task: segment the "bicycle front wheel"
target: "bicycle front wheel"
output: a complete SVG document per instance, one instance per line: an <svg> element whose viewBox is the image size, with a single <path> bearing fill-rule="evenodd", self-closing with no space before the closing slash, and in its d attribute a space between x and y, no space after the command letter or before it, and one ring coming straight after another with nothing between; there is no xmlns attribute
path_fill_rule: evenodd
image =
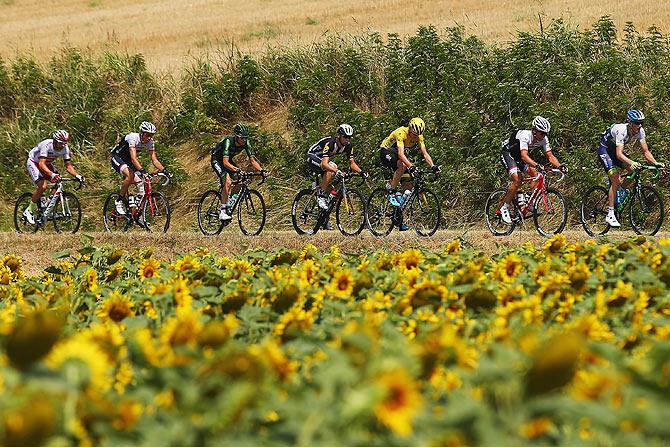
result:
<svg viewBox="0 0 670 447"><path fill-rule="evenodd" d="M34 222L33 224L30 223L24 214L24 212L30 205L32 201L32 193L25 193L20 196L15 205L14 212L14 222L15 228L18 233L35 233L39 227L37 221L39 212L32 213Z"/></svg>
<svg viewBox="0 0 670 447"><path fill-rule="evenodd" d="M635 232L639 234L653 236L660 230L664 219L664 210L662 196L654 187L648 186L644 186L632 197L629 207L630 218L631 224Z"/></svg>
<svg viewBox="0 0 670 447"><path fill-rule="evenodd" d="M207 190L201 197L198 203L197 215L199 230L206 236L217 235L222 231L223 223L219 218L219 214L221 203L219 192L215 190Z"/></svg>
<svg viewBox="0 0 670 447"><path fill-rule="evenodd" d="M365 199L362 193L355 189L347 189L346 194L341 194L336 205L336 220L338 228L343 235L348 236L358 235L362 231L365 224Z"/></svg>
<svg viewBox="0 0 670 447"><path fill-rule="evenodd" d="M80 227L82 214L80 203L76 195L66 191L62 195L55 205L53 211L53 222L55 231L59 233L63 232L70 233L76 233Z"/></svg>
<svg viewBox="0 0 670 447"><path fill-rule="evenodd" d="M437 230L439 226L441 217L441 208L439 200L436 194L432 191L426 188L422 188L418 193L412 195L410 199L411 201L407 207L409 220L419 236L426 237L432 236Z"/></svg>
<svg viewBox="0 0 670 447"><path fill-rule="evenodd" d="M389 202L388 193L385 188L378 188L373 191L369 197L367 203L365 210L366 223L371 232L376 236L387 236L391 231L394 224L394 217L397 211L397 207L393 205Z"/></svg>
<svg viewBox="0 0 670 447"><path fill-rule="evenodd" d="M142 211L147 230L152 231L156 230L166 233L169 227L171 215L168 199L161 193L159 192L152 192L151 195L147 197Z"/></svg>
<svg viewBox="0 0 670 447"><path fill-rule="evenodd" d="M510 224L504 222L501 211L502 201L507 191L506 189L499 189L490 194L485 205L485 218L487 226L494 236L503 236L511 234L516 225L514 221Z"/></svg>
<svg viewBox="0 0 670 447"><path fill-rule="evenodd" d="M580 217L584 229L589 235L594 237L603 235L609 231L610 227L606 220L609 203L608 189L602 186L592 186L584 195L581 206Z"/></svg>
<svg viewBox="0 0 670 447"><path fill-rule="evenodd" d="M292 224L298 235L313 234L320 213L320 209L317 203L315 192L310 189L304 189L299 191L293 202L291 210Z"/></svg>
<svg viewBox="0 0 670 447"><path fill-rule="evenodd" d="M110 193L105 201L103 208L103 221L104 227L107 232L126 232L130 227L132 223L130 215L130 211L125 200L117 193ZM122 214L117 211L116 206L116 201L119 200L123 203L124 213Z"/></svg>
<svg viewBox="0 0 670 447"><path fill-rule="evenodd" d="M567 206L566 201L561 192L553 188L547 188L543 194L539 194L534 201L532 213L536 229L543 236L548 237L559 233L563 231L567 222Z"/></svg>
<svg viewBox="0 0 670 447"><path fill-rule="evenodd" d="M252 189L248 189L242 198L241 196L237 205L238 221L239 227L243 234L256 236L260 234L264 226L266 218L266 206L263 197L258 191Z"/></svg>

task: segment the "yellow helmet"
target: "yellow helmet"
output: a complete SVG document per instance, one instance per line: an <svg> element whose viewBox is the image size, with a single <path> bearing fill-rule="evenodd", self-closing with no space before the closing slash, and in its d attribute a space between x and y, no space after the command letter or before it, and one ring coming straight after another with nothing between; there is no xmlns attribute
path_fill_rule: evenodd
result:
<svg viewBox="0 0 670 447"><path fill-rule="evenodd" d="M424 121L420 118L419 117L415 117L410 120L409 125L409 130L418 135L422 135L425 129L425 125Z"/></svg>

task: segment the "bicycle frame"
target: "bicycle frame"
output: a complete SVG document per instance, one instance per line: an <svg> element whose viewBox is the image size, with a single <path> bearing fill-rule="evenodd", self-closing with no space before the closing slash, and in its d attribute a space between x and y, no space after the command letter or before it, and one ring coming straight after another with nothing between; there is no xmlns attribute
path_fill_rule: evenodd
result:
<svg viewBox="0 0 670 447"><path fill-rule="evenodd" d="M67 211L70 209L66 209L66 203L64 197L64 188L63 183L69 181L78 181L77 179L71 178L62 178L58 183L53 185L51 189L53 191L49 196L47 206L44 210L40 210L41 214L42 212L41 218L42 222L39 224L42 225L48 219L53 217L57 206L60 206L63 215L67 215ZM46 211L49 207L54 197L55 197L55 202L47 214Z"/></svg>
<svg viewBox="0 0 670 447"><path fill-rule="evenodd" d="M152 185L153 179L158 176L162 176L168 179L167 182L170 182L168 177L161 173L151 173L143 177L143 181L145 186L145 191L141 199L139 204L135 207L129 207L133 218L136 219L144 210L147 205L149 205L149 209L153 216L155 212L154 202L153 198L151 194L153 190Z"/></svg>
<svg viewBox="0 0 670 447"><path fill-rule="evenodd" d="M243 172L239 179L232 182L231 185L231 190L229 193L229 197L232 193L233 186L240 185L240 188L238 192L238 197L230 211L231 215L237 209L238 205L242 200L246 198L249 188L249 184L254 177L259 176L263 178L259 184L264 183L265 177L263 173L257 172ZM218 189L219 199L222 195L223 191L223 184L220 184Z"/></svg>
<svg viewBox="0 0 670 447"><path fill-rule="evenodd" d="M535 188L531 192L530 196L523 205L517 207L524 217L532 210L532 205L540 194L547 213L554 211L549 208L553 206L547 202L546 195L546 191L547 185L546 180L547 172L539 172L535 177L524 177L522 180L523 183L530 183L537 181ZM554 169L548 172L557 172L561 173L561 178L556 181L559 182L564 178L564 174L561 171Z"/></svg>

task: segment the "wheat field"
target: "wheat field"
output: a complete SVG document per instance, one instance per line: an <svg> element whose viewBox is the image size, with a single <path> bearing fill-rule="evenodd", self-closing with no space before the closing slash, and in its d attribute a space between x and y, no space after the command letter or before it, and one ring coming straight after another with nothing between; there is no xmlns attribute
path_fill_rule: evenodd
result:
<svg viewBox="0 0 670 447"><path fill-rule="evenodd" d="M619 27L630 20L641 30L655 24L666 32L670 23L670 1L631 0L624 2L573 0L520 1L498 0L257 0L137 0L133 2L117 0L0 0L0 57L11 58L28 51L46 59L67 45L88 48L95 52L110 48L143 53L152 69L160 71L175 71L195 57L208 52L229 51L231 42L244 51L261 51L269 45L305 45L329 35L366 33L370 32L412 34L419 25L432 24L440 28L460 24L468 31L488 41L510 41L518 30L538 30L540 14L545 24L555 17L562 17L571 24L586 28L603 15L611 15Z"/></svg>

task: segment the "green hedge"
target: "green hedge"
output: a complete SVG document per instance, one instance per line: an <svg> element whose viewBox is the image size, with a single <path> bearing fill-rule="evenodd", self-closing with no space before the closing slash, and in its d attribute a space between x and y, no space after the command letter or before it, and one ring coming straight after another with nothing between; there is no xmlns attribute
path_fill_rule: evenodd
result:
<svg viewBox="0 0 670 447"><path fill-rule="evenodd" d="M563 187L574 204L587 185L602 180L593 149L601 132L611 123L623 120L627 109L634 107L645 110L650 146L656 157L665 160L670 128L667 105L670 94L670 40L654 27L641 34L629 23L619 32L610 18L604 17L587 30L578 30L557 19L542 33L519 33L516 40L502 46L486 43L454 27L440 32L433 27L423 27L405 40L396 35L331 38L304 48L273 48L260 55L235 54L228 60L198 60L176 77L159 77L149 72L141 55L107 54L98 57L69 47L44 64L25 56L0 63L0 196L8 203L30 184L23 172L26 152L56 127L68 128L74 135L75 163L81 155L88 162L86 175L99 181L89 194L96 199L118 182L109 167L108 150L117 138L144 119L152 119L159 125L158 148L178 171L178 147L206 157L211 146L239 120L257 122L280 106L288 109L288 129L280 134L258 127L257 153L262 162L273 167L277 186L293 186L303 170L304 151L314 140L334 130L338 122L349 122L356 127L355 150L363 167L380 175L376 148L388 133L417 115L427 120L427 147L446 172L436 186L448 205L451 221L469 222L480 219L486 193L506 181L498 159L500 142L515 127L526 128L534 115L541 114L552 121L551 141L559 158L571 165L571 181ZM189 166L183 166L182 180L189 176Z"/></svg>

